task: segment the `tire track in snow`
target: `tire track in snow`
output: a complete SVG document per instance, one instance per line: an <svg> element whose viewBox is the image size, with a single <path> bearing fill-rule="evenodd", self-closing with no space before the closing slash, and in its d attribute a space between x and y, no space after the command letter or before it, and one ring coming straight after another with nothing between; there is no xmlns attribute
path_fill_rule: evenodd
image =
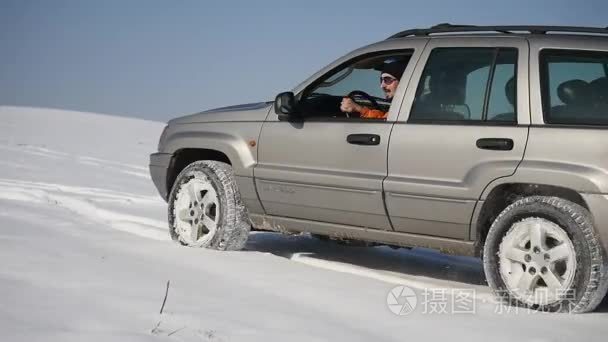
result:
<svg viewBox="0 0 608 342"><path fill-rule="evenodd" d="M424 280L419 277L406 274L400 274L393 272L381 271L351 264L334 261L325 260L306 256L307 253L295 253L288 258L293 261L315 267L354 275L376 280L395 285L401 285L422 290L449 288L455 289L474 288L475 290L474 296L476 300L485 303L492 303L496 300L489 288L450 281L440 281Z"/></svg>
<svg viewBox="0 0 608 342"><path fill-rule="evenodd" d="M42 190L50 192L55 192L68 193L72 195L76 195L89 196L98 200L108 200L123 201L131 203L157 203L161 200L156 196L144 196L131 193L112 190L101 188L74 186L54 183L38 182L10 179L4 179L0 178L0 187L28 190Z"/></svg>
<svg viewBox="0 0 608 342"><path fill-rule="evenodd" d="M33 203L46 204L52 207L60 207L75 214L81 219L104 224L114 229L157 240L169 240L166 222L135 215L123 213L113 210L101 208L95 205L96 201L105 201L110 200L129 201L139 204L149 204L158 203L160 199L153 199L149 197L102 189L79 187L45 183L0 179L0 199Z"/></svg>

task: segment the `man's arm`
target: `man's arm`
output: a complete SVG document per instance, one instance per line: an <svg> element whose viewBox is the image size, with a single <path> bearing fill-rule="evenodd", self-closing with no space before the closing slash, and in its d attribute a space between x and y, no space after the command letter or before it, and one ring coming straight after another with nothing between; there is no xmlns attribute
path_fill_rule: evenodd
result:
<svg viewBox="0 0 608 342"><path fill-rule="evenodd" d="M374 109L369 108L355 103L353 100L347 97L342 100L341 107L341 111L349 113L356 112L360 113L360 118L369 119L386 119L388 113L380 110Z"/></svg>
<svg viewBox="0 0 608 342"><path fill-rule="evenodd" d="M380 110L374 109L369 108L364 106L360 106L362 107L360 111L359 110L360 116L360 118L371 119L386 119L388 113Z"/></svg>

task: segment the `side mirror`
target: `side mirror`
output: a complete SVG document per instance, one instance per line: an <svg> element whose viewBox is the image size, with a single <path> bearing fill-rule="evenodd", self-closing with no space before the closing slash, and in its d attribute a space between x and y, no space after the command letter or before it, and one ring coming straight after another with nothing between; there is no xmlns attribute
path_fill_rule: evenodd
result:
<svg viewBox="0 0 608 342"><path fill-rule="evenodd" d="M296 114L296 104L295 97L293 92L283 92L276 96L274 105L275 113L279 116L279 120L288 120L293 117L294 114Z"/></svg>

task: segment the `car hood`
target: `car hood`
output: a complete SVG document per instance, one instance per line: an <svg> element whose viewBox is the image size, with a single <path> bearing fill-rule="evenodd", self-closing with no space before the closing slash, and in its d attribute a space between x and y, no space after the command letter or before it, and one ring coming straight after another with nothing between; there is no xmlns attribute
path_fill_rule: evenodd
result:
<svg viewBox="0 0 608 342"><path fill-rule="evenodd" d="M229 106L208 110L198 113L177 118L169 121L169 124L184 124L193 123L216 122L225 122L229 121L233 122L244 121L248 122L255 121L264 121L273 102L270 101Z"/></svg>

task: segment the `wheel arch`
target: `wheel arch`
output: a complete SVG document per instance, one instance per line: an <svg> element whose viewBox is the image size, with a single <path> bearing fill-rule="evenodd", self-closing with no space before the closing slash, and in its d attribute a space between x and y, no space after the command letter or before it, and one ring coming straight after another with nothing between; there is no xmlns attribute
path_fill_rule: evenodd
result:
<svg viewBox="0 0 608 342"><path fill-rule="evenodd" d="M484 196L477 203L471 222L471 232L470 237L475 243L475 255L482 256L483 248L490 226L496 217L509 205L522 198L530 196L550 196L562 198L578 204L587 209L590 209L580 192L571 188L560 185L540 183L514 182L510 183L500 183L492 187L488 186L484 192Z"/></svg>
<svg viewBox="0 0 608 342"><path fill-rule="evenodd" d="M170 193L174 183L182 170L195 161L204 160L212 160L226 163L232 166L232 162L228 156L224 152L214 149L192 148L183 148L174 152L167 174L167 193Z"/></svg>
<svg viewBox="0 0 608 342"><path fill-rule="evenodd" d="M192 162L199 160L211 160L223 162L231 165L235 176L253 178L253 169L257 161L257 146L262 122L215 122L213 123L196 123L180 125L170 125L162 142L158 148L162 152L172 155L167 171L166 180L167 192L170 192L175 180L181 171Z"/></svg>

